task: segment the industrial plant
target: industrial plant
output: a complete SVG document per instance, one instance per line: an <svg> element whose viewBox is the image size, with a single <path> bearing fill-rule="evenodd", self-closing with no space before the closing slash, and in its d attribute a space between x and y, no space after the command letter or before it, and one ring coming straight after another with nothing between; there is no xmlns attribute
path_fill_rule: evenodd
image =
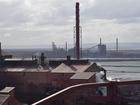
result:
<svg viewBox="0 0 140 105"><path fill-rule="evenodd" d="M2 46L0 42L0 104L3 105L140 105L140 80L128 81L109 81L107 78L107 73L105 69L96 63L89 60L86 58L91 58L98 57L102 58L111 57L125 57L130 56L125 53L120 51L119 46L118 39L116 39L116 51L107 50L107 46L103 43L101 37L99 44L93 46L89 48L82 49L80 31L81 33L79 7L80 3L76 2L75 10L76 9L75 16L76 14L75 21L75 26L74 37L75 39L73 48L68 49L67 42L65 48L59 48L55 42L52 42L52 50L41 50L38 55L38 51L23 52L22 50L17 58L18 50L15 55L13 52L7 52L2 49ZM131 54L136 57L140 55Z"/></svg>

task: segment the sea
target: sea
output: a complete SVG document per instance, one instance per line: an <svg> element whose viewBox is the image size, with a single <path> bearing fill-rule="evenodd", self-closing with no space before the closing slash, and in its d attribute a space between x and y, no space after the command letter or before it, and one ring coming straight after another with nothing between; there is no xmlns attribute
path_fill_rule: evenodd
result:
<svg viewBox="0 0 140 105"><path fill-rule="evenodd" d="M98 62L98 60L96 63L104 68L107 72L107 78L108 80L121 81L137 80L140 80L140 61L112 61L114 62L110 61L102 61Z"/></svg>

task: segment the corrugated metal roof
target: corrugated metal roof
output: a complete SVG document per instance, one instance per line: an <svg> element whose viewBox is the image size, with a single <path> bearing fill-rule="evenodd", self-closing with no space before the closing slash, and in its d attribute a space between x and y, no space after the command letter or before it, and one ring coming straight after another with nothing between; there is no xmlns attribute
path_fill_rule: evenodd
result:
<svg viewBox="0 0 140 105"><path fill-rule="evenodd" d="M93 72L80 72L75 74L69 79L89 79L96 74Z"/></svg>
<svg viewBox="0 0 140 105"><path fill-rule="evenodd" d="M14 72L49 72L50 70L49 69L39 68L8 68L3 71Z"/></svg>
<svg viewBox="0 0 140 105"><path fill-rule="evenodd" d="M25 70L25 68L7 68L6 71L19 72L21 72Z"/></svg>
<svg viewBox="0 0 140 105"><path fill-rule="evenodd" d="M15 87L5 87L4 89L0 90L0 94L7 94L11 92L11 91L15 89Z"/></svg>
<svg viewBox="0 0 140 105"><path fill-rule="evenodd" d="M24 61L22 60L27 61L29 61L27 60L32 61L32 58L7 58L4 60L8 61L12 61L10 60L15 61Z"/></svg>

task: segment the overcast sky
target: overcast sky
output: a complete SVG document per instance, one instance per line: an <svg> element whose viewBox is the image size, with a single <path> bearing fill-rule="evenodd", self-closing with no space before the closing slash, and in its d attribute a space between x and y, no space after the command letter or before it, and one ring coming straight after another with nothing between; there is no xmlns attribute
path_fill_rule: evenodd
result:
<svg viewBox="0 0 140 105"><path fill-rule="evenodd" d="M73 27L75 24L75 4L76 0L0 0L0 40L5 47L10 46L45 45L51 45L52 40L57 44L63 44L67 41L69 43L73 43ZM81 20L82 32L83 43L95 43L99 42L99 38L102 37L104 43L115 42L116 37L118 37L120 42L139 42L140 40L140 0L79 0L80 4L80 16Z"/></svg>

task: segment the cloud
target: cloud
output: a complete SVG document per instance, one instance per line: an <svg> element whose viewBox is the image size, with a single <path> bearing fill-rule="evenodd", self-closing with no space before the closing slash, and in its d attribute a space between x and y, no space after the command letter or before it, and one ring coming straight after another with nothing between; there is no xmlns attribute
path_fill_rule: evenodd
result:
<svg viewBox="0 0 140 105"><path fill-rule="evenodd" d="M83 14L87 14L87 16L90 16L96 18L102 18L100 19L104 18L107 19L118 18L118 19L122 18L135 17L139 17L140 15L139 13L138 15L138 12L140 8L140 1L138 0L114 0L116 1L108 0L96 0L95 5L90 8L85 9L85 11L83 11Z"/></svg>
<svg viewBox="0 0 140 105"><path fill-rule="evenodd" d="M116 19L116 22L120 24L139 24L140 22L140 17L130 17L132 18L127 17L129 18Z"/></svg>
<svg viewBox="0 0 140 105"><path fill-rule="evenodd" d="M75 7L75 0L68 1L64 0L58 0L60 1L54 0L1 0L0 3L0 22L2 27L4 26L8 26L19 25L25 27L25 26L40 25L59 25L70 24L74 23ZM81 8L80 7L81 16L84 20L91 19L89 20L96 19L115 19L126 22L135 21L140 21L137 19L133 19L140 17L139 11L140 7L140 1L138 0L118 0L114 1L110 0L79 0ZM128 20L130 21L125 21Z"/></svg>
<svg viewBox="0 0 140 105"><path fill-rule="evenodd" d="M10 33L6 33L5 32L4 37L9 38L7 37L11 37L11 34Z"/></svg>
<svg viewBox="0 0 140 105"><path fill-rule="evenodd" d="M75 0L69 0L71 1L65 0L0 0L0 41L7 44L21 45L28 44L33 44L38 43L47 44L52 42L50 41L55 41L58 43L62 43L66 41L69 43L73 43L73 27L75 24ZM76 0L80 2L80 19L81 25L83 29L83 43L94 42L98 42L99 37L103 37L106 42L110 42L117 37L122 41L131 41L132 37L135 36L134 41L140 41L140 35L139 37L140 32L139 30L140 16L139 12L140 8L140 1L138 0L82 0ZM7 38L3 36L7 34L8 32L11 36Z"/></svg>

